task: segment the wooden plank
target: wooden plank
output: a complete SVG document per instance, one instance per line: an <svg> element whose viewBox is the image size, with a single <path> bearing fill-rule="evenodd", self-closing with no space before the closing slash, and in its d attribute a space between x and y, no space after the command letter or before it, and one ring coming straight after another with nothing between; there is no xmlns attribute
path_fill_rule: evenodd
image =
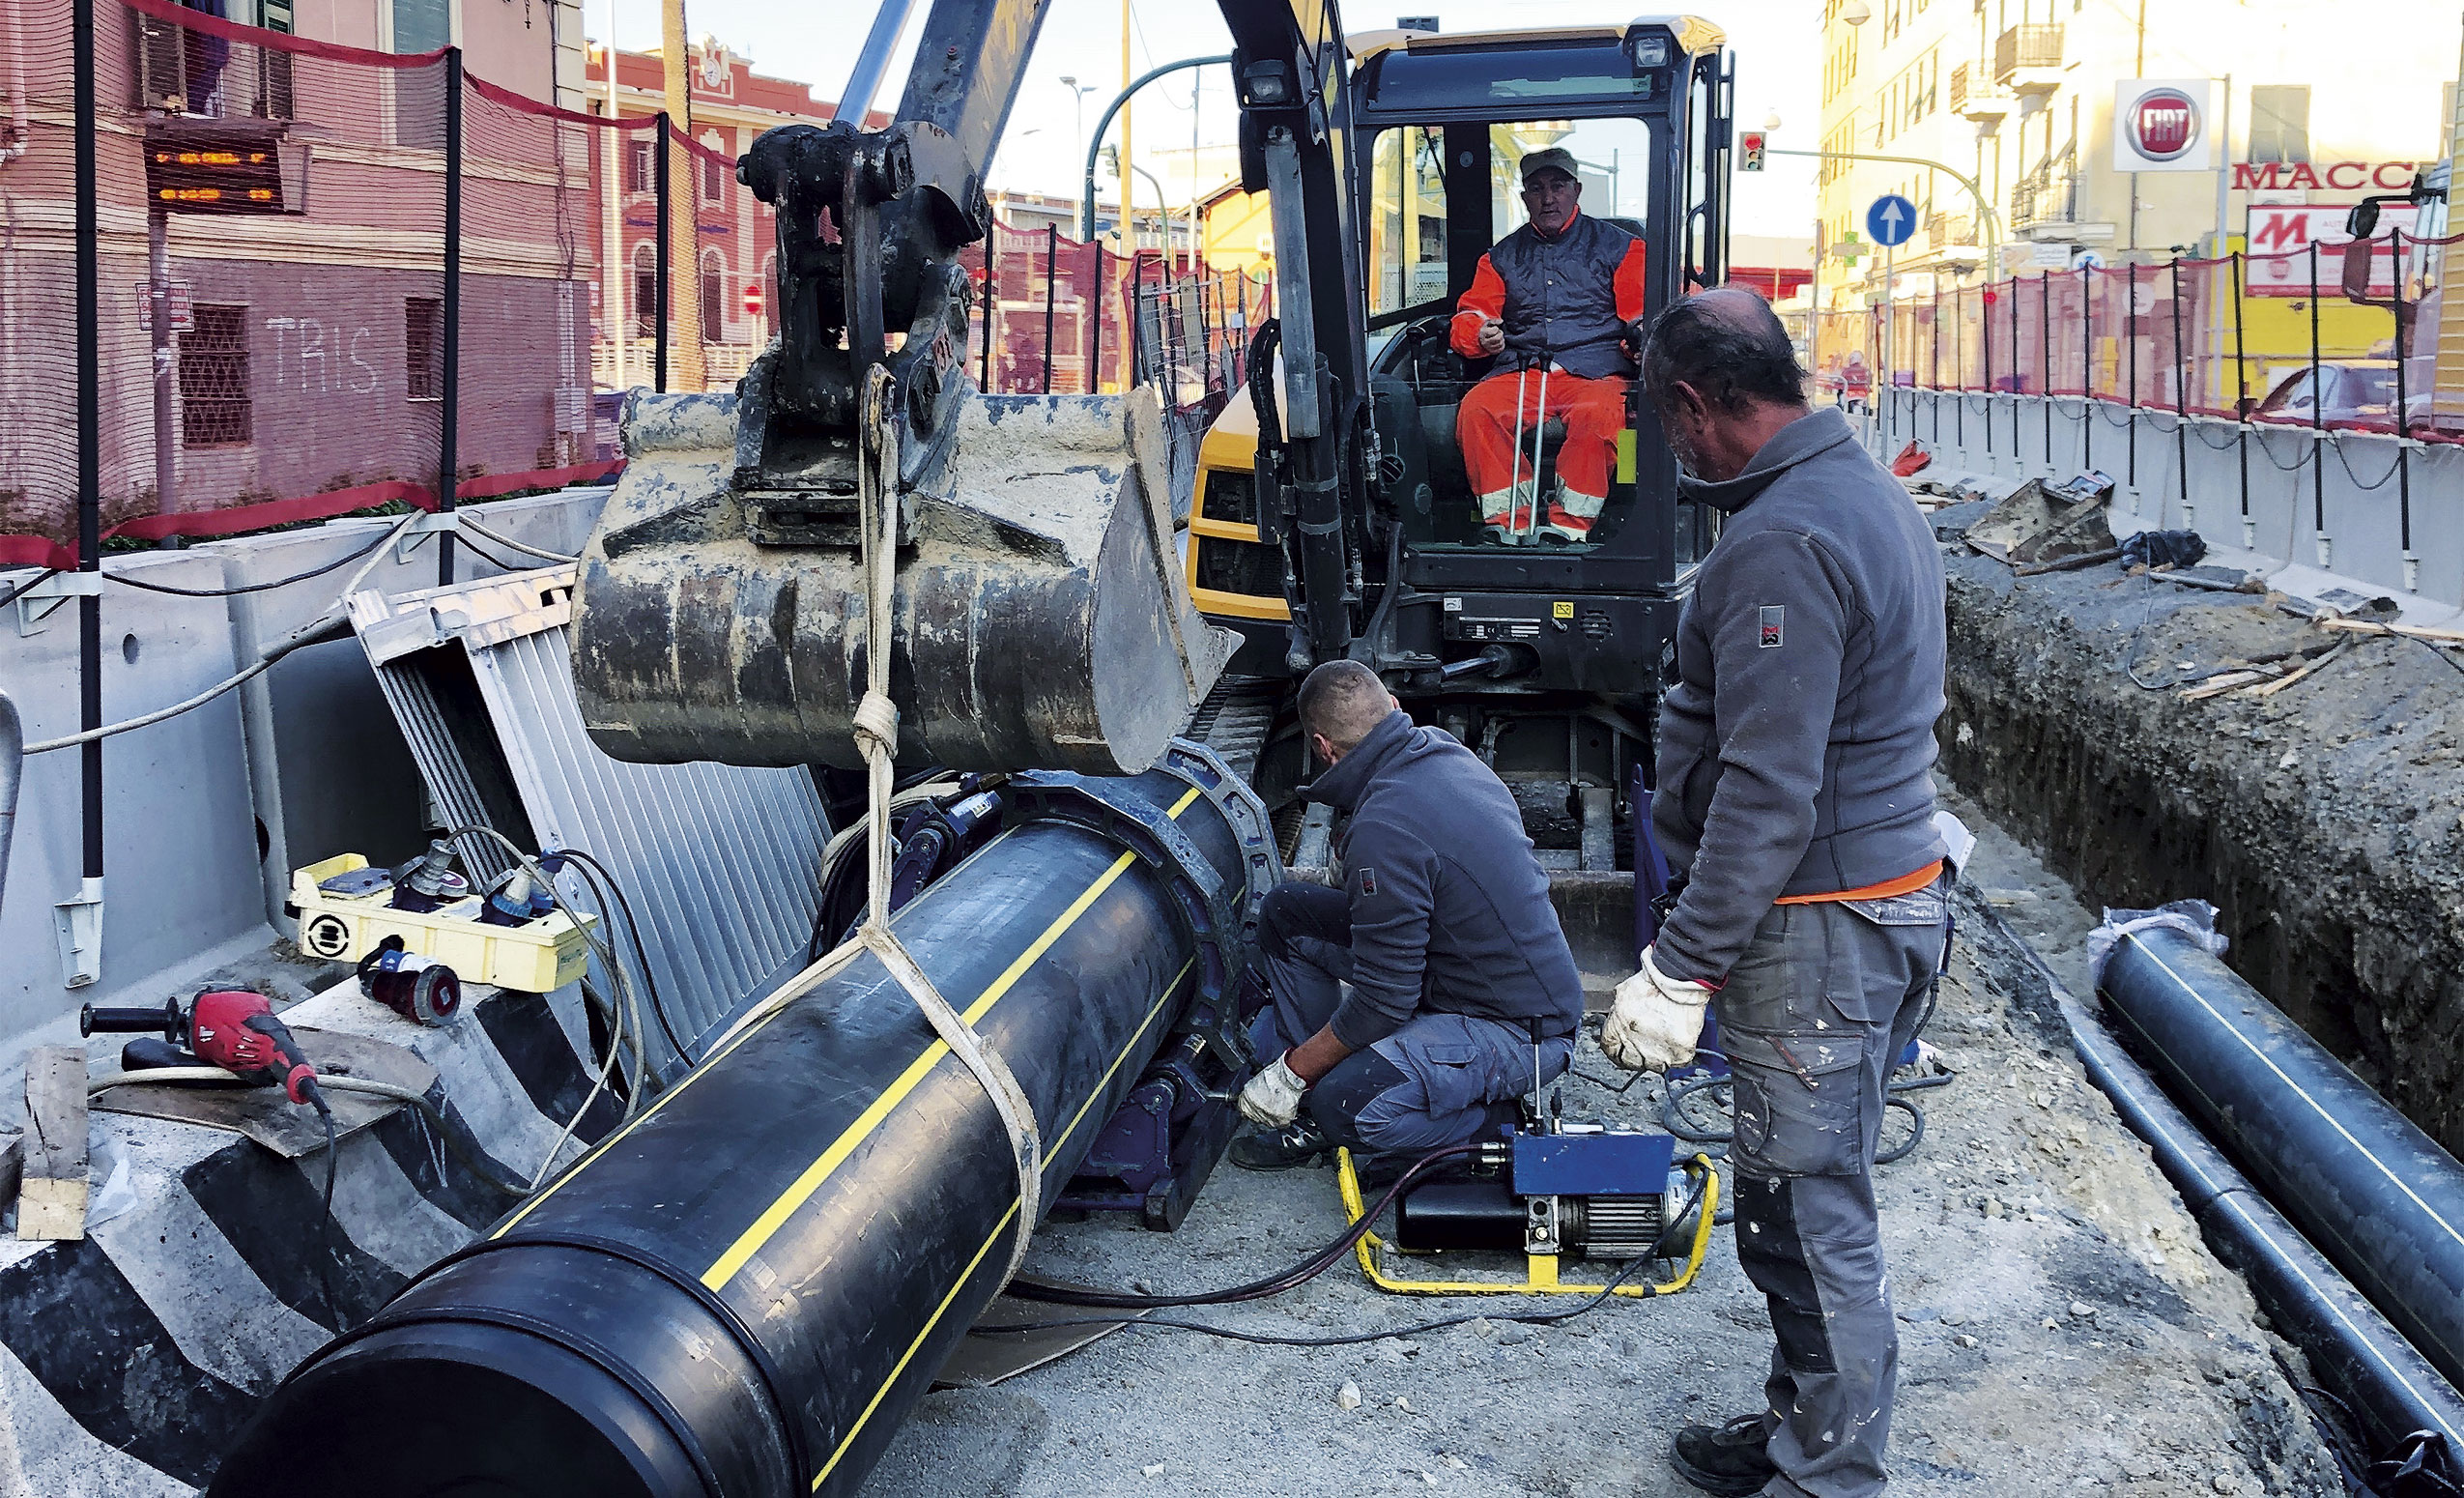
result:
<svg viewBox="0 0 2464 1498"><path fill-rule="evenodd" d="M25 1084L27 1130L24 1145L17 1237L23 1241L72 1240L83 1238L88 1188L87 1062L82 1048L42 1047L28 1055Z"/></svg>
<svg viewBox="0 0 2464 1498"><path fill-rule="evenodd" d="M2297 671L2277 680L2246 689L2241 695L2248 697L2269 697L2286 689L2339 658L2350 648L2352 642L2347 640Z"/></svg>
<svg viewBox="0 0 2464 1498"><path fill-rule="evenodd" d="M2322 628L2337 631L2367 634L2392 634L2436 642L2464 643L2464 630L2335 618L2318 620Z"/></svg>

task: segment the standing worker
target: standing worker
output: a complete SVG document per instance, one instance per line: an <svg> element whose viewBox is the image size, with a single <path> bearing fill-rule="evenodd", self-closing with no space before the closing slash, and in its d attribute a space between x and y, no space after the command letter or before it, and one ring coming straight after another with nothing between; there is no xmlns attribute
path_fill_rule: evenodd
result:
<svg viewBox="0 0 2464 1498"><path fill-rule="evenodd" d="M1552 147L1524 155L1519 164L1527 221L1484 254L1450 324L1450 346L1468 360L1504 357L1504 364L1474 387L1458 406L1457 437L1489 544L1585 544L1605 504L1619 432L1626 426L1626 389L1635 369L1631 350L1645 302L1645 244L1612 223L1580 215L1578 162L1564 148ZM1562 418L1565 436L1557 457L1559 483L1542 521L1535 431L1551 416Z"/></svg>
<svg viewBox="0 0 2464 1498"><path fill-rule="evenodd" d="M1281 1169L1326 1157L1337 1145L1371 1154L1415 1154L1489 1136L1515 1120L1515 1099L1566 1070L1584 1005L1580 978L1513 796L1483 761L1443 731L1415 725L1370 668L1347 659L1316 666L1300 688L1303 731L1327 769L1303 793L1345 813L1342 888L1290 880L1262 902L1258 937L1272 1000L1261 1053L1280 1052L1241 1093L1240 1110L1263 1131L1234 1142L1232 1160L1248 1169Z"/></svg>
<svg viewBox="0 0 2464 1498"><path fill-rule="evenodd" d="M1708 1493L1784 1498L1862 1498L1882 1492L1898 1350L1872 1181L1888 1075L1921 1022L1948 939L1944 842L1934 823L1934 726L1945 705L1945 580L1934 538L1902 485L1862 450L1839 409L1809 410L1790 338L1767 302L1732 286L1673 303L1651 327L1641 380L1686 475L1680 486L1728 516L1679 619L1675 677L1663 706L1652 828L1684 882L1639 972L1619 988L1601 1036L1609 1057L1629 1069L1666 1070L1691 1059L1710 1003L1733 1079L1736 1240L1740 1267L1765 1295L1777 1343L1761 1410L1717 1426L1688 1426L1675 1434L1670 1458L1680 1477Z"/></svg>

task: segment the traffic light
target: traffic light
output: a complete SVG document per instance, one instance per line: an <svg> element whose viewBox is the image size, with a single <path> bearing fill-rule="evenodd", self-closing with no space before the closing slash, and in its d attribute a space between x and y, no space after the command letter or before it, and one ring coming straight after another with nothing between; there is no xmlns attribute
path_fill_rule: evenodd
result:
<svg viewBox="0 0 2464 1498"><path fill-rule="evenodd" d="M1739 170L1749 172L1762 172L1764 168L1766 132L1750 130L1741 132L1741 145Z"/></svg>
<svg viewBox="0 0 2464 1498"><path fill-rule="evenodd" d="M763 290L759 283L755 282L746 284L743 292L742 304L745 315L750 318L758 318L762 315L764 303Z"/></svg>

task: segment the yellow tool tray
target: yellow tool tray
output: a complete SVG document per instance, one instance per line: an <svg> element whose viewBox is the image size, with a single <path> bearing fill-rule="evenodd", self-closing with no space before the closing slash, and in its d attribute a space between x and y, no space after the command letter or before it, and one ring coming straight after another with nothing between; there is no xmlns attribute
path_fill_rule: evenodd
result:
<svg viewBox="0 0 2464 1498"><path fill-rule="evenodd" d="M561 909L516 928L479 921L482 900L476 893L426 913L393 908L390 886L361 896L339 895L319 888L326 879L370 867L360 854L343 854L295 870L291 902L299 913L298 943L303 954L354 964L389 936L400 936L407 951L435 959L451 967L465 983L483 983L513 990L545 993L582 978L588 959L587 928L597 919L587 915L579 928Z"/></svg>

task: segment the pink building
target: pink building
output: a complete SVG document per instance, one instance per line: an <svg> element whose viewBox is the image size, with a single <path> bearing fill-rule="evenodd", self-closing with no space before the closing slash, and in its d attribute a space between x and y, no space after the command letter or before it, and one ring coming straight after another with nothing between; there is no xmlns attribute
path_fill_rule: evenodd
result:
<svg viewBox="0 0 2464 1498"><path fill-rule="evenodd" d="M589 301L597 261L589 186L600 130L553 106L581 102L578 9L559 0L219 0L241 22L158 0L97 0L102 489L106 524L162 509L199 510L394 481L434 488L442 432L446 63L432 47L459 39L466 60L458 467L466 476L559 467L595 456L589 399ZM75 488L75 209L67 0L17 0L8 14L10 122L0 153L0 533L72 536ZM247 212L210 212L195 182L271 162ZM151 317L158 279L170 301L169 331L158 352Z"/></svg>

